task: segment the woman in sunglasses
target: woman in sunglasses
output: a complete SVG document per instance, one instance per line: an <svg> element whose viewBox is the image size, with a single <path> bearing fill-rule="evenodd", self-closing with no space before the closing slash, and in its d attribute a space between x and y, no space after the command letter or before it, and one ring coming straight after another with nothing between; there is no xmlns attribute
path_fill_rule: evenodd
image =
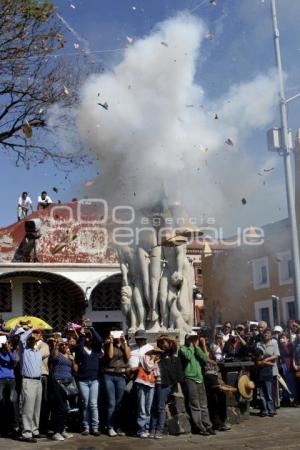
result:
<svg viewBox="0 0 300 450"><path fill-rule="evenodd" d="M75 358L71 353L67 343L62 339L60 339L55 342L51 356L52 376L52 424L54 433L52 439L56 441L62 441L65 439L70 438L73 436L65 431L67 410L67 404L68 394L71 394L72 385L75 389L76 384L73 375L77 370L78 368L75 362Z"/></svg>

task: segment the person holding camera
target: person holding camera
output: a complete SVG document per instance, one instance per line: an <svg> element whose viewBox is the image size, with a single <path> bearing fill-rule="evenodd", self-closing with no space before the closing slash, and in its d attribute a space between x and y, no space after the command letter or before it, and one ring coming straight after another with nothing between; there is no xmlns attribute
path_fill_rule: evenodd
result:
<svg viewBox="0 0 300 450"><path fill-rule="evenodd" d="M223 354L227 360L231 359L234 360L239 359L243 359L247 354L247 350L248 350L245 333L245 326L242 324L238 324L234 330L233 329L231 335L225 344L223 348Z"/></svg>
<svg viewBox="0 0 300 450"><path fill-rule="evenodd" d="M138 424L137 436L141 438L149 438L149 433L151 414L151 410L154 394L154 390L156 382L159 376L159 365L161 349L149 348L145 355L140 357L140 360L137 375L135 381L137 396L138 409L137 414L137 426Z"/></svg>
<svg viewBox="0 0 300 450"><path fill-rule="evenodd" d="M27 327L30 329L21 334L19 345L20 369L21 369L22 383L21 393L22 399L22 435L20 439L25 442L36 443L40 435L39 432L39 424L42 394L42 384L41 380L42 370L42 358L41 351L36 348L36 344L40 340L41 330L33 329L32 324L28 322Z"/></svg>
<svg viewBox="0 0 300 450"><path fill-rule="evenodd" d="M207 353L205 338L199 338L197 332L193 331L187 334L185 344L180 349L180 355L182 359L183 368L185 377L186 397L188 409L195 432L200 435L207 436L216 434L211 423L207 403L207 399L205 387L203 379L202 366L208 362L208 351ZM203 350L199 347L201 343Z"/></svg>
<svg viewBox="0 0 300 450"><path fill-rule="evenodd" d="M161 439L164 433L166 416L166 406L171 393L177 384L183 381L183 374L181 360L178 356L178 351L176 339L171 338L166 335L162 335L157 340L157 347L162 351L159 355L158 368L159 366L159 376L156 383L151 413L150 433L150 437L157 439Z"/></svg>
<svg viewBox="0 0 300 450"><path fill-rule="evenodd" d="M128 366L128 362L130 357L130 348L127 343L123 332L115 332L113 331L105 341L104 350L103 366L104 370L104 382L106 390L108 402L107 423L108 435L112 437L123 434L120 428L118 417L118 410L124 394L126 385L125 373Z"/></svg>
<svg viewBox="0 0 300 450"><path fill-rule="evenodd" d="M102 339L93 327L89 325L87 321L83 321L83 326L80 331L80 336L77 343L76 350L76 362L78 365L77 379L79 389L83 403L83 430L82 435L87 436L91 432L95 436L99 436L99 415L98 408L99 386L99 363L102 347Z"/></svg>
<svg viewBox="0 0 300 450"><path fill-rule="evenodd" d="M3 342L0 347L0 407L1 413L0 417L1 429L1 434L8 429L3 431L3 425L9 425L8 419L12 425L12 430L15 436L17 435L19 428L19 413L18 396L16 390L16 385L14 369L16 364L16 351L14 351L11 341L7 340L6 336L0 336L3 338ZM12 405L13 417L9 414L6 408L7 404L6 399L9 399L9 403ZM10 395L5 395L5 393Z"/></svg>
<svg viewBox="0 0 300 450"><path fill-rule="evenodd" d="M52 378L51 382L52 394L52 424L54 433L52 439L56 441L62 441L74 436L65 431L67 412L67 400L68 396L77 394L77 387L73 375L78 369L74 356L70 352L67 343L61 338L55 342L54 350L51 355Z"/></svg>

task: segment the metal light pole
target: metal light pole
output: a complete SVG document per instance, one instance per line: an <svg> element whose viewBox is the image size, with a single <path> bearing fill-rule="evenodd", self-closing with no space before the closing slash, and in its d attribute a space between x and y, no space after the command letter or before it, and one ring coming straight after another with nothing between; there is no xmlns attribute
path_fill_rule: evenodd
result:
<svg viewBox="0 0 300 450"><path fill-rule="evenodd" d="M283 153L287 198L288 214L291 230L291 236L292 258L294 269L294 295L295 301L296 319L300 320L300 262L297 223L295 205L295 200L293 178L291 160L291 150L289 140L289 135L287 109L287 103L292 100L300 96L300 94L298 94L289 99L285 98L284 82L283 78L279 36L279 32L276 9L276 0L271 0L274 36L274 41L276 61L278 72L280 103L281 129L282 149Z"/></svg>

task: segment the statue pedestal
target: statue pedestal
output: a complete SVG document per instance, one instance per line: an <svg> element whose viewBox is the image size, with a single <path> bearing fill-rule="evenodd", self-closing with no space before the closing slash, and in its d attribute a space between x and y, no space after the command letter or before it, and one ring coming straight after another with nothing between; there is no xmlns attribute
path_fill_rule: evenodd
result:
<svg viewBox="0 0 300 450"><path fill-rule="evenodd" d="M185 344L184 343L184 339L186 334L187 333L181 330L169 330L171 331L165 330L167 331L146 331L147 338L147 342L152 345L156 347L156 342L159 337L163 335L166 335L177 340L179 345ZM134 343L134 332L128 332L128 336L130 339L130 343Z"/></svg>

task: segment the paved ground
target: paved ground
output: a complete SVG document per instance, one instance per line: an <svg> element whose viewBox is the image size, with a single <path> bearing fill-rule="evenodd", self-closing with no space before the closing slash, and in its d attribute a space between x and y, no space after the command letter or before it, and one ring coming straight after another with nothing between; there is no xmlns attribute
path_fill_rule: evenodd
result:
<svg viewBox="0 0 300 450"><path fill-rule="evenodd" d="M218 433L217 436L203 437L194 435L168 436L160 440L123 437L110 438L106 436L97 437L84 437L77 435L72 439L62 442L55 442L45 439L39 440L38 444L28 444L16 441L5 439L0 439L0 450L31 450L35 448L45 450L141 450L142 448L156 450L209 450L235 450L248 449L273 450L282 449L286 450L291 449L300 449L300 409L292 408L284 408L279 411L278 416L271 418L262 418L253 416L247 421L233 427L232 431L224 433Z"/></svg>

